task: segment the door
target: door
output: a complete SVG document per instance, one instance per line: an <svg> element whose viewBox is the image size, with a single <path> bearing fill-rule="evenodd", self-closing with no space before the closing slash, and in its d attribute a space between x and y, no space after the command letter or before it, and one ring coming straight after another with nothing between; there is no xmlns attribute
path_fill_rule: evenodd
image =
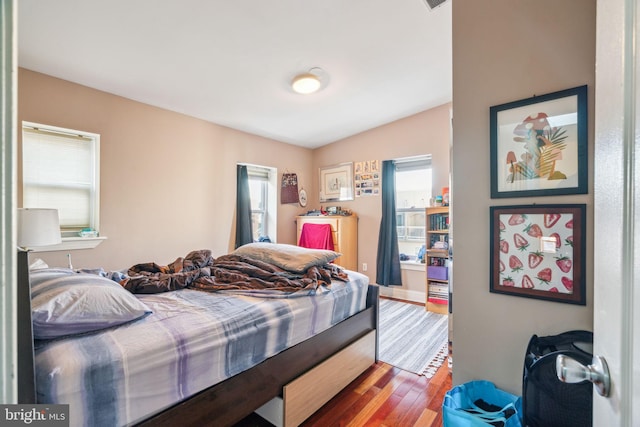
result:
<svg viewBox="0 0 640 427"><path fill-rule="evenodd" d="M610 396L606 399L594 392L594 426L640 426L640 303L640 203L640 91L638 43L640 8L635 0L598 0L597 9L596 83L595 94L594 260L594 354L605 357L609 367L612 383Z"/></svg>
<svg viewBox="0 0 640 427"><path fill-rule="evenodd" d="M14 204L16 192L15 174L16 144L16 131L17 77L17 55L15 50L17 46L17 1L0 0L0 89L0 233L0 323L2 331L0 338L0 396L0 403L17 403L17 387L16 372L17 364L16 347L17 337L16 314L16 260L17 256L15 234L13 224L16 212Z"/></svg>

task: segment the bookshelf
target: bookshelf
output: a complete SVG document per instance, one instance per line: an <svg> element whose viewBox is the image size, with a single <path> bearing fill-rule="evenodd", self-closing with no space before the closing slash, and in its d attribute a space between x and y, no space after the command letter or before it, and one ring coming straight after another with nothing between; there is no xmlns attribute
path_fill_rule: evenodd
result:
<svg viewBox="0 0 640 427"><path fill-rule="evenodd" d="M442 314L448 314L449 292L449 251L448 247L449 241L449 206L433 207L426 208L426 257L425 261L427 265L426 272L426 302L425 309Z"/></svg>

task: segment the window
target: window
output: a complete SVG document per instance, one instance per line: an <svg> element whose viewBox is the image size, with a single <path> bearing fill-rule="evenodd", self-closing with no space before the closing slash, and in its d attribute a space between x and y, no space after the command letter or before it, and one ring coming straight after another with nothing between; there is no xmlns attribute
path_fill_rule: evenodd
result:
<svg viewBox="0 0 640 427"><path fill-rule="evenodd" d="M272 241L275 241L276 235L276 198L277 194L276 190L276 177L277 173L275 169L271 168L253 165L247 165L251 204L253 240L258 241L268 238Z"/></svg>
<svg viewBox="0 0 640 427"><path fill-rule="evenodd" d="M61 230L63 237L77 236L78 231L89 227L99 232L99 135L85 132L31 123L23 122L22 133L22 172L23 208L58 208Z"/></svg>
<svg viewBox="0 0 640 427"><path fill-rule="evenodd" d="M429 204L432 190L431 155L396 160L396 218L399 249L402 258L406 260L415 261L420 250L425 243L426 236L425 229L426 224L425 209Z"/></svg>

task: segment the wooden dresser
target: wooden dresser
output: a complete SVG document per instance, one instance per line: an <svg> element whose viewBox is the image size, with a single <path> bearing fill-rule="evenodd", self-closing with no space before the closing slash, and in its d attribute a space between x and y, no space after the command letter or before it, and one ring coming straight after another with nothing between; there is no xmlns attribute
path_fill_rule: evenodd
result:
<svg viewBox="0 0 640 427"><path fill-rule="evenodd" d="M320 224L330 224L333 232L334 250L343 254L334 262L337 264L349 270L358 271L358 253L357 249L358 241L358 220L357 215L353 214L348 216L343 216L339 215L333 216L296 216L297 230L296 244L300 241L300 236L303 224L307 223Z"/></svg>

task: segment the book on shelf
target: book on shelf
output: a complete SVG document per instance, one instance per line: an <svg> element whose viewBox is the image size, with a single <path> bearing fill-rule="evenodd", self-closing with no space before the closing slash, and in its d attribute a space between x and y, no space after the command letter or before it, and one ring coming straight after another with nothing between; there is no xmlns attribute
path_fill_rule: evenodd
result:
<svg viewBox="0 0 640 427"><path fill-rule="evenodd" d="M447 258L445 257L432 257L430 260L429 265L434 266L446 266L447 264Z"/></svg>
<svg viewBox="0 0 640 427"><path fill-rule="evenodd" d="M449 216L440 214L429 215L429 229L435 231L441 231L448 230L449 226Z"/></svg>
<svg viewBox="0 0 640 427"><path fill-rule="evenodd" d="M430 282L428 286L428 298L434 298L442 300L448 301L449 289L447 284L438 283L434 282Z"/></svg>
<svg viewBox="0 0 640 427"><path fill-rule="evenodd" d="M448 248L448 234L444 234L440 235L431 235L430 240L430 247L433 248L437 244L443 246L446 244L446 248L444 249ZM444 242L444 245L443 243L439 242Z"/></svg>
<svg viewBox="0 0 640 427"><path fill-rule="evenodd" d="M438 294L444 296L448 295L448 288L446 285L442 286L438 286L430 285L429 288L429 295L436 294Z"/></svg>

